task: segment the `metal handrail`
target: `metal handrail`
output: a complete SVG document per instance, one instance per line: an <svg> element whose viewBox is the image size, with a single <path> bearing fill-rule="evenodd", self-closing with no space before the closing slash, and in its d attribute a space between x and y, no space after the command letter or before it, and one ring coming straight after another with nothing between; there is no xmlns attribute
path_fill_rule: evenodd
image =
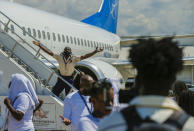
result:
<svg viewBox="0 0 194 131"><path fill-rule="evenodd" d="M9 31L13 31L7 26L10 24L10 21L18 27L23 31L30 37L35 41L39 41L37 39L33 37L30 33L25 30L10 18L2 12L0 10L0 14L1 14L9 20L7 21L9 22L5 23L4 22L0 20L0 23L2 23L6 29L11 30ZM54 64L47 59L44 55L40 53L40 50L42 50L40 47L39 50L37 50L33 47L26 41L16 33L15 34L15 31L11 33L15 35L20 39L28 46L33 49L36 53L37 54L38 54L52 65L53 65L53 67L57 68ZM59 78L69 86L73 89L76 90L77 90L77 89L64 79L59 75L51 68L47 67L51 70L53 71L51 72L54 72L57 76ZM53 75L53 73L51 73L51 74L47 80L46 83L47 85L51 79ZM10 52L14 53L12 52L16 49L14 47L13 50ZM41 62L43 63L42 60ZM76 68L75 70L77 71Z"/></svg>
<svg viewBox="0 0 194 131"><path fill-rule="evenodd" d="M35 54L40 54L40 56L43 56L41 57L48 61L53 67L58 68L51 62L50 62L51 61L47 59L44 55L40 53L41 48L40 47L38 51L32 46L21 37L17 34L15 32L11 33L15 35L19 38L26 44L36 52L38 52ZM0 23L2 23L5 27L5 23L3 23L0 19ZM7 29L11 31L11 30L8 26ZM32 38L33 38L33 37L32 36Z"/></svg>

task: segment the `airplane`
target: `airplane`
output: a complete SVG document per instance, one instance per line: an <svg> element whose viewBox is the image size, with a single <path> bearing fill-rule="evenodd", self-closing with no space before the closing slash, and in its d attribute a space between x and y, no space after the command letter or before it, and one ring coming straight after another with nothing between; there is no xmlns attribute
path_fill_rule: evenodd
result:
<svg viewBox="0 0 194 131"><path fill-rule="evenodd" d="M70 46L75 53L76 51L76 55L81 55L81 54L93 51L97 46L104 48L104 52L100 56L115 58L119 57L120 42L120 38L115 34L116 32L118 12L118 0L105 0L102 4L100 10L95 14L87 18L82 20L81 22L73 20L59 16L36 9L22 5L14 3L1 0L0 3L0 10L21 26L28 32L33 36L42 42L47 47L54 52L59 53L63 50L65 46ZM10 27L14 30L13 26ZM24 34L24 40L25 38L25 32ZM27 35L26 38L27 40Z"/></svg>
<svg viewBox="0 0 194 131"><path fill-rule="evenodd" d="M103 48L105 50L103 52L93 56L99 59L92 58L82 61L77 65L81 70L85 70L87 72L91 72L92 76L96 77L100 76L102 77L107 76L122 79L120 72L111 65L124 65L131 64L127 61L118 59L120 52L120 48L122 45L126 46L136 42L136 37L125 41L121 41L120 37L116 34L117 28L118 10L119 4L119 0L102 0L100 8L98 12L80 21L77 21L60 16L40 10L29 7L15 3L6 1L4 0L0 0L0 11L4 14L11 18L14 22L19 24L23 28L23 32L19 32L23 39L32 43L30 40L28 35L31 35L49 49L56 53L61 53L65 46L71 47L74 55L82 55L92 51L97 47ZM8 32L10 35L18 29L14 25L10 24L11 32ZM53 63L57 66L57 62L51 58L50 58ZM18 41L23 42L19 40L19 38ZM0 27L1 29L1 22Z"/></svg>
<svg viewBox="0 0 194 131"><path fill-rule="evenodd" d="M96 47L103 48L103 52L97 54L93 57L98 57L99 59L91 59L79 62L77 66L86 65L82 70L86 70L85 68L89 68L89 72L93 72L94 76L101 78L107 76L111 76L114 78L122 78L121 74L109 63L113 62L109 59L108 63L105 58L114 58L118 59L120 52L120 37L116 33L118 13L119 0L102 0L101 6L98 12L91 16L80 21L70 19L40 10L29 7L16 3L3 0L0 0L0 12L4 14L13 20L13 21L23 28L23 32L19 32L16 26L10 23L8 27L12 30L7 33L14 37L13 32L17 32L26 41L32 43L31 39L29 39L29 34L53 52L60 54L63 50L65 46L71 47L73 54L77 56L85 54L94 51ZM49 59L56 65L58 66L56 61L50 57ZM18 38L16 38L21 44L23 42ZM123 61L116 61L117 64ZM0 24L0 28L2 28L1 23ZM30 46L34 46L33 44ZM43 61L47 64L43 59Z"/></svg>

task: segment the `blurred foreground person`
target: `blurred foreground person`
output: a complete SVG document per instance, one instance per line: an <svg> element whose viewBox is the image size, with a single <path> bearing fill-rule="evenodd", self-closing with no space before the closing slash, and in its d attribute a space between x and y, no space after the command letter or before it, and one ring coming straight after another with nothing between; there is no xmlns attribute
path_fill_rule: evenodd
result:
<svg viewBox="0 0 194 131"><path fill-rule="evenodd" d="M180 95L178 101L179 106L187 113L190 115L194 116L194 92L187 90L189 91L183 91Z"/></svg>
<svg viewBox="0 0 194 131"><path fill-rule="evenodd" d="M63 116L60 116L65 124L68 125L72 124L71 125L71 131L76 131L78 130L78 126L79 122L81 116L89 115L92 111L93 109L92 105L89 101L89 91L91 87L91 86L94 81L91 76L87 75L82 75L80 79L80 87L79 91L76 91L67 95L64 101L64 109Z"/></svg>
<svg viewBox="0 0 194 131"><path fill-rule="evenodd" d="M95 131L98 129L98 125L101 119L105 116L110 114L112 110L113 106L113 101L114 97L113 93L113 89L111 84L108 80L104 79L99 81L94 84L90 91L90 97L91 95L90 101L93 105L94 109L92 113L93 114L86 115L88 116L81 117L79 124L79 131Z"/></svg>
<svg viewBox="0 0 194 131"><path fill-rule="evenodd" d="M186 84L182 81L176 81L173 86L172 88L174 96L174 98L177 102L182 92L187 91L189 90Z"/></svg>
<svg viewBox="0 0 194 131"><path fill-rule="evenodd" d="M130 53L129 59L132 64L137 70L136 82L136 86L140 95L131 100L128 107L124 109L119 113L114 113L102 121L99 126L100 131L127 131L137 130L142 124L146 124L153 123L161 125L167 125L175 127L178 130L185 130L190 131L194 129L194 118L188 115L177 105L175 101L167 97L169 89L171 88L173 84L176 79L176 74L183 69L182 53L182 49L178 47L177 42L172 41L172 38L165 38L158 41L151 39L140 39L138 44L132 46Z"/></svg>
<svg viewBox="0 0 194 131"><path fill-rule="evenodd" d="M4 122L7 123L8 127L8 131L34 131L34 128L32 120L33 114L34 112L40 108L43 102L42 100L38 99L38 98L31 83L29 79L27 78L22 74L14 74L13 73L11 82L9 86L9 92L8 97L4 99L4 103L8 109L8 112L7 121Z"/></svg>

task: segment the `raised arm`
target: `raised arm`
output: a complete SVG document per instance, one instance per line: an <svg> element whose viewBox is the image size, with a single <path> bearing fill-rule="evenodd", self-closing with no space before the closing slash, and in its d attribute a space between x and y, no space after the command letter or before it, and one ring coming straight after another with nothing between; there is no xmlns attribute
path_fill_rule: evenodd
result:
<svg viewBox="0 0 194 131"><path fill-rule="evenodd" d="M96 53L104 51L103 50L103 48L100 48L96 47L96 49L92 52L84 55L80 57L80 60L86 59L96 54Z"/></svg>
<svg viewBox="0 0 194 131"><path fill-rule="evenodd" d="M33 41L33 44L37 45L39 47L45 52L50 55L53 56L54 54L52 51L45 47L46 46L41 45L39 41Z"/></svg>

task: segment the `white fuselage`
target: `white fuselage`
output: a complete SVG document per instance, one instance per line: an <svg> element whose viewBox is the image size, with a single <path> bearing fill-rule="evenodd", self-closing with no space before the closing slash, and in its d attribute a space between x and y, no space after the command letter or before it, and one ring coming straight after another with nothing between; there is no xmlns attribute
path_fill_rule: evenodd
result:
<svg viewBox="0 0 194 131"><path fill-rule="evenodd" d="M65 18L64 17L49 13L40 10L14 3L4 1L0 0L0 11L9 17L23 28L43 44L55 53L59 53L63 50L65 46L71 47L73 51L73 54L78 55L82 55L92 51L98 46L104 48L103 52L96 55L97 56L115 58L119 57L120 45L120 39L118 36L103 29L90 25L77 21ZM22 39L28 39L28 35L24 35Z"/></svg>

